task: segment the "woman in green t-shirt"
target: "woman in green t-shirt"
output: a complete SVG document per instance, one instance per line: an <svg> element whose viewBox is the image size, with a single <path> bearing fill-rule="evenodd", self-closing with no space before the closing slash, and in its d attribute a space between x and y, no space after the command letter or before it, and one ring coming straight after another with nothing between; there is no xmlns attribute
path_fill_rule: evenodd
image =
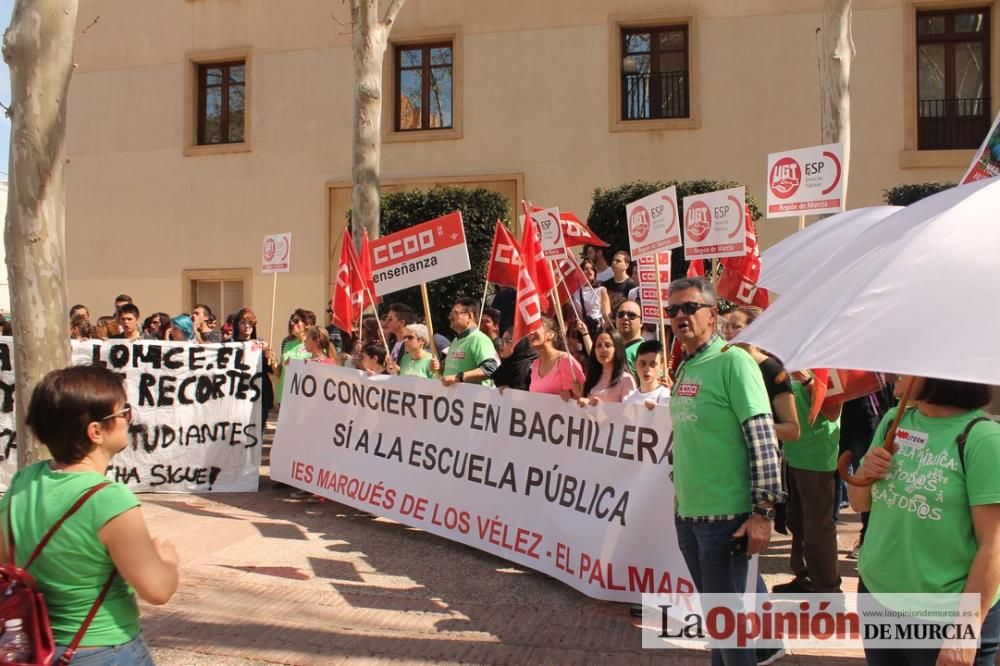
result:
<svg viewBox="0 0 1000 666"><path fill-rule="evenodd" d="M56 532L29 569L46 600L59 658L81 629L85 617L96 604L98 610L79 643L76 659L86 663L142 665L154 663L140 632L136 594L152 604L165 604L178 586L178 556L172 543L150 538L137 497L122 483L109 483L93 494ZM19 471L11 480L9 490L0 501L0 517L4 535L0 543L1 561L9 561L10 542L13 537L16 564L23 566L40 540L87 491L104 482L111 457L128 446L132 413L119 375L98 366L77 366L51 372L35 388L28 409L27 422L37 438L47 446L54 460L38 462ZM108 593L98 605L98 598L106 587Z"/></svg>
<svg viewBox="0 0 1000 666"><path fill-rule="evenodd" d="M433 373L431 366L432 355L428 348L429 331L424 324L410 324L404 328L404 333L402 337L404 352L398 365L393 361L390 355L387 359L387 368L390 373L402 376L412 376L426 378L433 378Z"/></svg>
<svg viewBox="0 0 1000 666"><path fill-rule="evenodd" d="M979 593L981 602L981 646L977 652L945 646L940 649L865 649L868 664L911 664L938 663L993 664L1000 644L1000 565L1000 431L1000 425L989 419L981 409L991 401L990 386L940 379L913 377L900 380L915 382L912 391L917 407L905 411L889 449L882 445L897 410L891 410L882 421L855 479L875 482L868 486L848 486L851 505L857 511L871 511L869 526L859 557L860 592L881 593ZM964 448L958 443L964 434Z"/></svg>

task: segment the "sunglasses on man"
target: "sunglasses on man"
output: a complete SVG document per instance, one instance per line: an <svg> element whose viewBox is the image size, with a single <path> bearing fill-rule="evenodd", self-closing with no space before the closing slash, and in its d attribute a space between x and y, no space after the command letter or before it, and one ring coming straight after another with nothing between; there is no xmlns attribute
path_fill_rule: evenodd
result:
<svg viewBox="0 0 1000 666"><path fill-rule="evenodd" d="M666 306L666 312L671 319L681 312L688 316L692 316L697 313L700 309L704 308L713 307L710 305L705 303L693 302L690 301L680 304Z"/></svg>
<svg viewBox="0 0 1000 666"><path fill-rule="evenodd" d="M617 318L620 319L626 318L630 320L635 320L640 317L639 313L628 311L619 311L616 315Z"/></svg>

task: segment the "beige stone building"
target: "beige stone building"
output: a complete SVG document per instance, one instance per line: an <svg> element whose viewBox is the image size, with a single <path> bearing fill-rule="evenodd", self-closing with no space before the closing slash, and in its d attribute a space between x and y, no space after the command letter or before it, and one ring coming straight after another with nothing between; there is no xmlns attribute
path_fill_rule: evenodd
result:
<svg viewBox="0 0 1000 666"><path fill-rule="evenodd" d="M111 311L115 294L128 291L145 311L179 312L202 300L226 313L245 303L255 309L267 331L273 279L260 273L261 244L267 233L292 232L291 272L278 277L277 323L299 305L323 312L350 193L353 72L347 6L338 0L81 0L69 118L68 224L70 299L88 304L95 315ZM822 0L408 0L399 17L385 61L382 174L385 189L453 183L491 187L515 201L523 197L587 214L592 191L636 179L733 178L762 198L768 152L820 144L818 57ZM849 207L880 203L882 189L903 183L960 178L1000 105L1000 1L988 0L855 0ZM765 248L794 229L795 219L762 221L759 231Z"/></svg>

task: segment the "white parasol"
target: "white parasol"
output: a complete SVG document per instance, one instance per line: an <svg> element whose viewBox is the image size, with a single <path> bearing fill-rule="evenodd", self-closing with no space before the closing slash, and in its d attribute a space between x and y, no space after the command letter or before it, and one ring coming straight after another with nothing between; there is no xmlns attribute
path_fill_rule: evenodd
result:
<svg viewBox="0 0 1000 666"><path fill-rule="evenodd" d="M824 264L827 259L844 245L886 217L902 209L897 206L873 206L844 212L826 218L784 239L764 252L760 257L761 271L757 286L779 294L785 294Z"/></svg>
<svg viewBox="0 0 1000 666"><path fill-rule="evenodd" d="M780 357L789 370L812 368L851 368L991 384L1000 383L1000 308L996 304L1000 283L1000 177L963 185L935 194L894 213L843 245L825 264L827 271L790 289L734 340L759 346Z"/></svg>

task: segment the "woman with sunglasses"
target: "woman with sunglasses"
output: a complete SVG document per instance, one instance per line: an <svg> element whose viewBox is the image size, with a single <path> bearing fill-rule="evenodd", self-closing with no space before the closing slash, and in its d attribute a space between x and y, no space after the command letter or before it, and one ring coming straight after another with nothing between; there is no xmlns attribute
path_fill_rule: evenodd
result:
<svg viewBox="0 0 1000 666"><path fill-rule="evenodd" d="M583 396L580 400L580 405L595 405L600 402L622 402L624 398L636 390L636 381L627 368L624 341L613 328L606 327L597 335L590 353L586 377L583 388Z"/></svg>
<svg viewBox="0 0 1000 666"><path fill-rule="evenodd" d="M101 485L59 529L28 569L45 597L59 657L83 628L83 618L96 606L94 618L83 632L75 658L81 663L142 665L154 664L141 632L136 594L151 604L165 604L178 586L178 555L171 542L150 538L137 497L123 484L110 482L104 477L112 457L129 445L129 426L132 416L120 377L110 370L95 366L76 366L48 373L32 392L26 421L36 437L46 446L54 459L31 464L14 475L8 491L0 501L0 517L4 539L0 539L0 560L9 561L12 540L15 564L23 567L36 546L49 531L86 493Z"/></svg>
<svg viewBox="0 0 1000 666"><path fill-rule="evenodd" d="M563 400L578 399L582 394L582 385L584 378L582 367L565 349L561 337L557 333L557 324L549 317L542 317L540 327L528 334L527 338L538 355L531 367L531 381L529 390L533 392L546 393L562 396Z"/></svg>
<svg viewBox="0 0 1000 666"><path fill-rule="evenodd" d="M316 321L315 314L311 311L303 309L296 309L289 318L288 327L289 334L283 342L279 370L279 377L276 389L276 398L280 404L282 393L285 370L292 360L305 360L311 357L311 353L305 348L304 343L306 332L309 327L315 325Z"/></svg>
<svg viewBox="0 0 1000 666"><path fill-rule="evenodd" d="M882 593L966 593L979 595L979 618L970 618L981 640L979 649L960 649L947 643L933 648L864 649L868 664L994 664L1000 642L1000 437L1000 427L981 409L991 403L992 391L988 385L932 378L904 377L899 383L912 382L911 395L915 396L915 406L905 410L894 439L895 454L883 445L898 408L891 409L881 422L855 477L873 485L848 487L851 506L856 511L871 511L869 525L859 558L859 592ZM875 597L877 602L891 607L891 602Z"/></svg>
<svg viewBox="0 0 1000 666"><path fill-rule="evenodd" d="M427 327L422 324L409 324L403 328L402 342L404 352L398 364L394 362L390 355L386 360L386 367L390 374L426 378L433 378L433 372L431 366L432 355L428 348L428 341L429 333Z"/></svg>

